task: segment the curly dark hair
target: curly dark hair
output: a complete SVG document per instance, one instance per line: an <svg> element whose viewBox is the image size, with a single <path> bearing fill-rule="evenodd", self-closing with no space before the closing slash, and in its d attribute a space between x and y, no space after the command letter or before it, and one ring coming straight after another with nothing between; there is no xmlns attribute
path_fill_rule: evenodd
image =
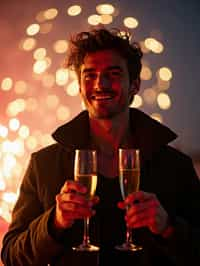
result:
<svg viewBox="0 0 200 266"><path fill-rule="evenodd" d="M142 52L138 43L136 42L130 42L131 38L130 34L127 32L122 32L117 29L108 30L104 28L94 29L90 31L78 33L77 35L71 37L70 42L69 50L67 54L67 57L65 61L65 67L69 68L75 71L80 82L80 69L86 55L89 53L107 49L113 49L119 53L126 60L129 74L130 83L136 79L140 79L140 75L142 64L141 65Z"/></svg>

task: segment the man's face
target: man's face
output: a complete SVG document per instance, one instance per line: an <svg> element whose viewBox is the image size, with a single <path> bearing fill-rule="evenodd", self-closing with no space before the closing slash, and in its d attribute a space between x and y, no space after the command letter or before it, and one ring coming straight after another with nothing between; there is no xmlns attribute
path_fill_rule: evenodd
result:
<svg viewBox="0 0 200 266"><path fill-rule="evenodd" d="M110 50L97 51L99 52L90 53L84 57L84 61L81 67L80 82L80 93L82 98L89 113L90 117L102 119L109 119L120 113L128 109L131 87L129 79L128 71L125 59L119 55L116 51Z"/></svg>

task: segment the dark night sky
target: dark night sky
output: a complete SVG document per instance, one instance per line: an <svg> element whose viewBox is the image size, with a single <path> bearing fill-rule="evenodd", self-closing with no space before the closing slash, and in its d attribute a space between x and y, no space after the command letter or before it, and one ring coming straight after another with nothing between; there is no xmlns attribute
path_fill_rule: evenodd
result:
<svg viewBox="0 0 200 266"><path fill-rule="evenodd" d="M174 75L168 92L172 100L172 108L168 111L161 112L163 115L165 124L178 133L179 137L177 144L183 151L192 155L200 154L200 108L199 104L200 94L200 53L199 49L200 45L200 20L199 16L200 12L200 1L174 0L176 1L150 0L131 1L126 0L116 1L79 1L47 0L43 1L39 0L11 0L1 0L0 5L0 23L1 33L0 52L1 56L0 65L0 79L12 73L19 76L19 69L26 76L26 60L22 64L20 51L17 50L17 44L24 35L25 27L34 22L34 17L39 10L43 10L52 7L63 9L73 4L80 4L85 8L83 12L84 15L95 13L95 7L97 4L110 3L119 8L120 14L116 19L112 26L120 26L122 22L122 16L132 16L138 19L140 24L134 33L136 38L140 40L145 38L151 35L158 38L165 46L164 54L151 58L153 66L159 67L164 65L172 69ZM69 21L66 17L66 21L57 19L56 30L64 36L68 34L69 28L71 32L79 30L81 25L81 30L85 28L81 20L77 22L74 18ZM9 97L4 95L0 92L0 106L1 118L5 103ZM143 108L144 111L151 112L148 108ZM145 87L145 81L142 85L141 90Z"/></svg>

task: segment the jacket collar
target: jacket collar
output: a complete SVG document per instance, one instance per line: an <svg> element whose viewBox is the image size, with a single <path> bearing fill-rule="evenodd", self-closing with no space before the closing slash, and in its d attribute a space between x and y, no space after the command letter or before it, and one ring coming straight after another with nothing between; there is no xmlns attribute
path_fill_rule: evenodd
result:
<svg viewBox="0 0 200 266"><path fill-rule="evenodd" d="M174 140L178 136L167 127L161 124L147 115L141 111L134 108L130 108L130 121L132 130L133 142L134 148L140 149L143 155L146 159L150 157L152 153L158 150L163 146ZM67 149L83 149L88 147L89 142L90 138L89 127L89 116L87 111L83 111L77 116L69 122L58 128L52 135L55 140L62 145Z"/></svg>

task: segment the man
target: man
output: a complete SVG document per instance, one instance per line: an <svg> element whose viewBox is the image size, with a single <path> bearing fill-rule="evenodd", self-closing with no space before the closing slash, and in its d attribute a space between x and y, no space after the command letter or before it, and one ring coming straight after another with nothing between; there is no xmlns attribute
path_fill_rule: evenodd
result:
<svg viewBox="0 0 200 266"><path fill-rule="evenodd" d="M54 132L53 137L58 142L33 154L21 186L20 195L13 212L12 222L3 242L2 259L6 266L29 265L99 265L104 266L117 263L123 265L143 265L147 266L164 265L199 265L200 247L199 243L200 213L200 184L192 164L191 159L168 145L176 136L171 130L155 121L140 111L129 107L134 96L139 90L142 53L137 43L130 44L128 35L123 35L118 32L100 29L78 34L71 42L71 48L65 65L72 68L76 71L80 87L80 95L85 104L87 110L81 113L71 121ZM140 191L133 193L122 202L118 179L118 147L138 148L141 152L141 180ZM85 199L86 188L73 181L73 165L75 149L85 149L96 148L98 155L98 175L97 196L89 201ZM76 261L81 252L72 251L73 246L81 243L82 235L82 219L87 216L92 217L90 228L91 242L100 246L97 262ZM134 238L144 249L140 252L133 253L117 251L113 248L124 241L126 223L134 232ZM88 258L92 258L94 253L89 253ZM129 204L129 212L124 211Z"/></svg>

